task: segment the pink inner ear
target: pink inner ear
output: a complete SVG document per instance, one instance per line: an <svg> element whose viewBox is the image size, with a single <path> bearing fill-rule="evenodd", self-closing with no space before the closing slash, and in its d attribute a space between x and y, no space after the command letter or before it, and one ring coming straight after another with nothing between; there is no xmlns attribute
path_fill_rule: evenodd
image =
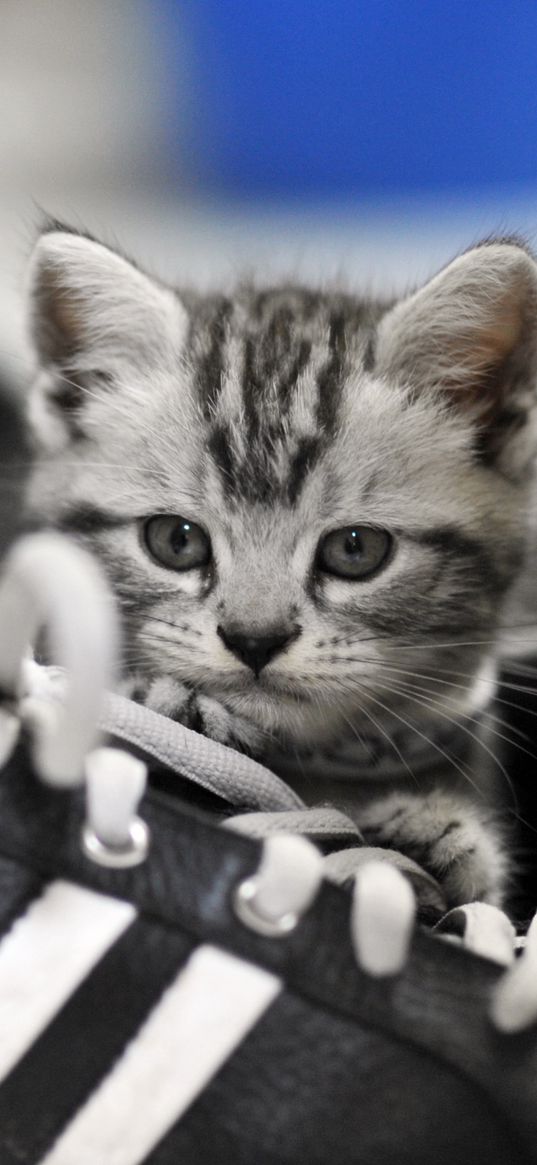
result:
<svg viewBox="0 0 537 1165"><path fill-rule="evenodd" d="M515 295L506 293L496 305L495 317L485 329L479 334L478 353L483 352L483 366L497 365L501 363L515 347L519 341L521 336L523 319L522 305Z"/></svg>
<svg viewBox="0 0 537 1165"><path fill-rule="evenodd" d="M394 306L379 325L378 369L408 382L415 390L430 388L453 393L460 405L475 410L482 402L488 408L491 396L502 395L501 373L510 358L520 347L531 316L535 314L537 303L537 265L530 255L517 245L500 241L476 248L455 260L420 290Z"/></svg>
<svg viewBox="0 0 537 1165"><path fill-rule="evenodd" d="M43 265L40 275L38 293L39 312L56 351L49 355L54 356L65 356L76 351L84 344L84 325L82 308L77 293L66 287L61 274L52 264Z"/></svg>
<svg viewBox="0 0 537 1165"><path fill-rule="evenodd" d="M506 388L502 381L502 367L519 342L523 327L523 307L519 297L511 289L494 304L494 316L481 326L477 326L474 335L467 333L462 342L454 338L452 352L453 365L458 368L468 366L468 381L463 383L458 375L450 384L449 371L445 378L445 387L452 394L453 404L476 415L484 426L491 425L505 404Z"/></svg>

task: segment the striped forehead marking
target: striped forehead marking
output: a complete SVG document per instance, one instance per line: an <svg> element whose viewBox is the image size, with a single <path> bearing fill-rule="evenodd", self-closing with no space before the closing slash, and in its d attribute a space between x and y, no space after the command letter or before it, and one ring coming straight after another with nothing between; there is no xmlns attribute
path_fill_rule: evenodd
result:
<svg viewBox="0 0 537 1165"><path fill-rule="evenodd" d="M369 323L370 307L349 299L325 297L297 289L262 292L236 303L222 296L206 300L192 329L191 352L200 404L210 428L208 447L227 499L265 503L278 499L291 505L297 501L307 477L330 442L336 427L342 390L352 355L359 360L356 338L360 331L363 349L363 325Z"/></svg>

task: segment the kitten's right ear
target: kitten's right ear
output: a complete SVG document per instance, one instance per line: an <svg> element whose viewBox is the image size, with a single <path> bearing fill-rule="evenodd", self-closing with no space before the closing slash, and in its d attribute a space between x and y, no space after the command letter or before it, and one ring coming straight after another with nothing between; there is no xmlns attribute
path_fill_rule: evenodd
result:
<svg viewBox="0 0 537 1165"><path fill-rule="evenodd" d="M84 381L90 378L109 385L120 379L123 369L132 377L132 367L142 373L176 360L184 337L186 322L185 310L173 291L157 283L116 252L89 237L59 228L47 231L39 238L31 259L29 283L31 334L42 372L34 391L30 415L38 437L47 442L48 429L58 435L63 421L66 428L76 417L82 417L88 395L84 395Z"/></svg>
<svg viewBox="0 0 537 1165"><path fill-rule="evenodd" d="M493 240L475 247L455 260L418 291L396 304L381 320L378 330L375 368L378 373L419 393L426 389L438 394L475 428L480 455L490 463L499 458L512 470L534 453L535 443L534 424L537 401L536 383L537 377L537 264L526 248L515 240Z"/></svg>

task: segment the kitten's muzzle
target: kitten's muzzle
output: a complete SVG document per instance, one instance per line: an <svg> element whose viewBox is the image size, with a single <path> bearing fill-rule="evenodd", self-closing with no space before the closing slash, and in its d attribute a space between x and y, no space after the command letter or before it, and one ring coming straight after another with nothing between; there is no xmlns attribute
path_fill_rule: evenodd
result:
<svg viewBox="0 0 537 1165"><path fill-rule="evenodd" d="M263 668L278 654L284 650L299 637L302 629L299 625L266 629L263 634L253 635L242 628L235 626L224 627L218 624L217 633L228 649L233 654L251 669L257 677Z"/></svg>

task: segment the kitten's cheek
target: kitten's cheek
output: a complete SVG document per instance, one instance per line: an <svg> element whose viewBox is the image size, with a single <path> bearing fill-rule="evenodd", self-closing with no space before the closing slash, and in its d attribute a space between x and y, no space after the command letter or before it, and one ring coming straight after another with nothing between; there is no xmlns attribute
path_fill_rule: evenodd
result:
<svg viewBox="0 0 537 1165"><path fill-rule="evenodd" d="M370 592L372 584L343 581L327 576L320 584L318 588L318 594L325 607L348 607L352 604L356 604L357 611L359 610L360 596Z"/></svg>
<svg viewBox="0 0 537 1165"><path fill-rule="evenodd" d="M180 593L190 596L200 596L203 590L203 585L198 571L187 571L182 574L177 576L177 588Z"/></svg>
<svg viewBox="0 0 537 1165"><path fill-rule="evenodd" d="M243 678L248 669L226 649L219 637L215 636L214 641L210 644L211 666L215 671L225 672L227 674Z"/></svg>
<svg viewBox="0 0 537 1165"><path fill-rule="evenodd" d="M154 564L149 564L153 567L152 576L156 581L157 585L162 584L163 576L170 585L169 600L173 601L174 592L180 602L182 595L191 598L203 598L207 589L207 582L200 572L195 570L179 572L168 571Z"/></svg>

